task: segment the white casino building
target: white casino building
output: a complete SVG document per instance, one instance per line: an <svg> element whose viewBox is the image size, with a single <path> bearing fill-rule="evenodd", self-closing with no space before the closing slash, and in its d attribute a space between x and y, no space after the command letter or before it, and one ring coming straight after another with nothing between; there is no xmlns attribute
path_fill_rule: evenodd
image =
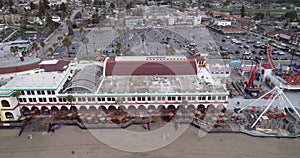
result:
<svg viewBox="0 0 300 158"><path fill-rule="evenodd" d="M113 59L108 58L102 63L92 63L80 64L71 63L65 66L59 71L55 71L59 64L57 60L49 61L44 61L41 63L45 69L36 72L18 75L11 77L9 81L0 87L0 113L2 121L17 120L21 115L21 111L37 109L41 110L68 109L109 109L112 105L114 108L133 109L148 108L157 109L163 106L167 107L171 105L177 108L180 106L186 108L190 106L194 108L205 107L210 105L227 107L228 101L228 92L223 85L215 85L211 76L208 72L205 67L198 67L198 62L194 59L188 59L183 56L148 56L124 57L126 56ZM66 98L70 94L74 98L72 102L68 102ZM16 90L22 94L18 96L13 95Z"/></svg>

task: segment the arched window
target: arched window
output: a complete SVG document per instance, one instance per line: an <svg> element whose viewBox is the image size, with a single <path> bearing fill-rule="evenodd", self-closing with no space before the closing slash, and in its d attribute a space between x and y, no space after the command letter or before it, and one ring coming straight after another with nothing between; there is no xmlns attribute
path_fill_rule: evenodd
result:
<svg viewBox="0 0 300 158"><path fill-rule="evenodd" d="M5 115L7 119L14 119L14 115L10 112L6 112Z"/></svg>
<svg viewBox="0 0 300 158"><path fill-rule="evenodd" d="M2 107L10 107L10 103L6 100L3 100L1 101Z"/></svg>

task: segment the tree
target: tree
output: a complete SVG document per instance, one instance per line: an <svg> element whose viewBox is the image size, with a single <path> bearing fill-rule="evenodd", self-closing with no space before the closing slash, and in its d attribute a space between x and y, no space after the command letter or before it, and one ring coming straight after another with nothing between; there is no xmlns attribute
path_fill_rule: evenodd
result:
<svg viewBox="0 0 300 158"><path fill-rule="evenodd" d="M296 55L296 50L297 49L293 48L291 50L292 59L291 57L291 63L292 65L294 58L295 53Z"/></svg>
<svg viewBox="0 0 300 158"><path fill-rule="evenodd" d="M31 10L33 10L37 8L37 7L35 3L31 1L30 0L30 5L29 3Z"/></svg>
<svg viewBox="0 0 300 158"><path fill-rule="evenodd" d="M187 100L184 100L180 103L185 107L189 105L187 104L189 104Z"/></svg>
<svg viewBox="0 0 300 158"><path fill-rule="evenodd" d="M54 49L55 51L57 49L58 43L56 42L55 41L52 45L52 46Z"/></svg>
<svg viewBox="0 0 300 158"><path fill-rule="evenodd" d="M43 53L46 59L45 49L44 51L45 46L45 42L44 41L40 41L40 46L42 47L43 51Z"/></svg>
<svg viewBox="0 0 300 158"><path fill-rule="evenodd" d="M122 45L120 42L117 42L116 49L116 54L117 56L121 55L121 51Z"/></svg>
<svg viewBox="0 0 300 158"><path fill-rule="evenodd" d="M36 57L38 57L37 50L38 46L37 43L34 42L32 45L33 48L35 53Z"/></svg>
<svg viewBox="0 0 300 158"><path fill-rule="evenodd" d="M82 34L84 30L83 31L83 27L80 27L79 32Z"/></svg>
<svg viewBox="0 0 300 158"><path fill-rule="evenodd" d="M115 3L110 3L110 6L108 6L112 9L115 9L116 7Z"/></svg>
<svg viewBox="0 0 300 158"><path fill-rule="evenodd" d="M10 49L10 50L11 53L14 57L16 52L17 51L15 46L11 46Z"/></svg>
<svg viewBox="0 0 300 158"><path fill-rule="evenodd" d="M145 34L143 33L141 36L142 43L144 43L146 38Z"/></svg>
<svg viewBox="0 0 300 158"><path fill-rule="evenodd" d="M97 12L95 12L92 16L92 23L95 24L99 23L99 16Z"/></svg>
<svg viewBox="0 0 300 158"><path fill-rule="evenodd" d="M246 11L245 7L246 6L242 5L241 10L241 17L245 17Z"/></svg>
<svg viewBox="0 0 300 158"><path fill-rule="evenodd" d="M123 103L123 100L122 99L118 97L115 101L115 104L119 105Z"/></svg>
<svg viewBox="0 0 300 158"><path fill-rule="evenodd" d="M259 13L255 13L254 18L252 19L256 20L260 20L264 19L265 14L260 12Z"/></svg>
<svg viewBox="0 0 300 158"><path fill-rule="evenodd" d="M295 21L299 20L298 19L297 13L294 9L294 11L290 11L288 12L284 15L285 19L288 19L288 22Z"/></svg>
<svg viewBox="0 0 300 158"><path fill-rule="evenodd" d="M60 5L60 9L62 12L66 12L67 10L67 6L63 1Z"/></svg>
<svg viewBox="0 0 300 158"><path fill-rule="evenodd" d="M14 91L12 94L12 96L18 98L21 94L21 92L19 91Z"/></svg>
<svg viewBox="0 0 300 158"><path fill-rule="evenodd" d="M192 35L192 39L194 43L195 42L196 36L194 35Z"/></svg>
<svg viewBox="0 0 300 158"><path fill-rule="evenodd" d="M166 43L168 46L171 39L170 37L166 37Z"/></svg>
<svg viewBox="0 0 300 158"><path fill-rule="evenodd" d="M90 40L86 37L83 37L81 40L81 41L84 45L85 44L87 57L88 55L89 57L88 53L88 49L87 45L89 41Z"/></svg>
<svg viewBox="0 0 300 158"><path fill-rule="evenodd" d="M72 44L71 40L67 37L65 37L62 42L63 42L63 46L67 47L68 53L68 57L70 57L70 53L69 48Z"/></svg>
<svg viewBox="0 0 300 158"><path fill-rule="evenodd" d="M49 51L52 56L54 51L54 50L51 46L48 50Z"/></svg>
<svg viewBox="0 0 300 158"><path fill-rule="evenodd" d="M19 97L21 94L21 92L19 91L14 91L12 94L13 97L16 97L17 101L19 101Z"/></svg>
<svg viewBox="0 0 300 158"><path fill-rule="evenodd" d="M15 56L15 55L19 56L19 53L18 52L20 48L17 46L11 46L10 49L11 53Z"/></svg>
<svg viewBox="0 0 300 158"><path fill-rule="evenodd" d="M69 94L69 95L66 96L66 99L71 105L74 99L74 96Z"/></svg>
<svg viewBox="0 0 300 158"><path fill-rule="evenodd" d="M62 43L61 43L63 39L63 36L58 36L57 39L59 42L60 47Z"/></svg>
<svg viewBox="0 0 300 158"><path fill-rule="evenodd" d="M74 32L72 28L72 23L70 19L68 19L66 23L67 23L68 29L68 35L73 35L74 33Z"/></svg>

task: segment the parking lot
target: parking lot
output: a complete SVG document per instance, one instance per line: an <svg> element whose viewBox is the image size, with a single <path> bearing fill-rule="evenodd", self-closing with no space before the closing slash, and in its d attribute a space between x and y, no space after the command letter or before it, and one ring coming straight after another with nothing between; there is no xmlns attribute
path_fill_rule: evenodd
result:
<svg viewBox="0 0 300 158"><path fill-rule="evenodd" d="M258 37L258 36L254 34L244 35L239 35L237 34L233 35L229 35L223 34L210 30L212 36L218 46L219 46L220 52L227 53L230 57L230 59L235 60L251 60L249 59L265 60L267 47L266 43L269 39L265 37L262 36ZM285 44L280 42L280 43L276 41L276 43L273 43L272 50L272 56L273 60L292 60L292 55L288 51L292 48L291 47ZM300 59L298 56L294 56L294 61L298 63L299 64L300 63Z"/></svg>

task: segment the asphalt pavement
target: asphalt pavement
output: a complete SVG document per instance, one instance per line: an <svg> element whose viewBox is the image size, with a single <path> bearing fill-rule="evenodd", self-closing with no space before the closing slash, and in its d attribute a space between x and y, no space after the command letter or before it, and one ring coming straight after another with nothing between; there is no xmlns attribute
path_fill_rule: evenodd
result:
<svg viewBox="0 0 300 158"><path fill-rule="evenodd" d="M231 59L234 60L247 60L252 59L265 60L266 56L266 43L269 39L263 36L259 36L255 34L245 34L237 35L239 34L232 35L228 35L220 33L210 30L211 34L211 35L216 43L219 47L220 52L228 52ZM285 60L290 60L292 59L292 55L286 51L280 49L275 47L272 47L273 53L272 52L272 57L274 61ZM298 63L299 64L300 63L300 59L298 56L294 56L294 61ZM275 52L284 52L284 54L278 54ZM282 42L280 42L276 41L277 45ZM233 41L240 41L234 43Z"/></svg>

